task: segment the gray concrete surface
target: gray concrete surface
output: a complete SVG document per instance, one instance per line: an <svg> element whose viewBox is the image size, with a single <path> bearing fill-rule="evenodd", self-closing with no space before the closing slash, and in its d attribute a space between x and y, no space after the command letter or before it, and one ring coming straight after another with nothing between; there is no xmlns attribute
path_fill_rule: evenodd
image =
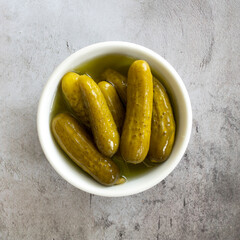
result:
<svg viewBox="0 0 240 240"><path fill-rule="evenodd" d="M5 240L34 239L62 240L75 239L91 240L96 239L140 239L173 240L178 239L197 240L240 240L240 137L240 83L239 79L240 65L240 0L226 0L216 1L194 0L171 1L159 0L130 0L46 1L10 1L0 0L0 191L0 238ZM180 74L189 92L193 110L193 131L188 149L178 168L161 183L144 193L124 198L106 198L90 195L75 188L60 178L47 161L39 145L36 128L36 116L38 101L43 87L54 68L64 59L75 51L89 44L106 40L122 40L138 43L150 48L166 58Z"/></svg>

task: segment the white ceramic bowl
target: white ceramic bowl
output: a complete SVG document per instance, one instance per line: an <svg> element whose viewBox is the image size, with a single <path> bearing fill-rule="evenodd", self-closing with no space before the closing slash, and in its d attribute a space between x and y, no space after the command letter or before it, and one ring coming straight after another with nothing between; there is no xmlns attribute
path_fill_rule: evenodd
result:
<svg viewBox="0 0 240 240"><path fill-rule="evenodd" d="M154 52L142 46L136 44L125 42L114 41L112 42L104 42L91 45L81 49L67 58L56 68L50 77L44 89L39 103L37 119L37 125L39 138L41 145L46 157L54 169L68 182L78 188L86 192L98 195L109 197L127 196L147 190L160 182L170 174L177 165L183 156L188 144L191 132L192 124L192 111L189 96L181 78L170 64L160 56ZM156 71L157 75L162 77L165 86L171 94L171 99L174 104L174 109L177 125L175 143L171 154L168 160L145 174L131 179L124 184L110 187L102 186L89 176L81 173L83 171L67 160L57 147L50 130L50 115L51 109L58 85L63 75L85 62L98 56L115 53L116 54L125 54L133 57L137 59L143 59L147 61L151 67Z"/></svg>

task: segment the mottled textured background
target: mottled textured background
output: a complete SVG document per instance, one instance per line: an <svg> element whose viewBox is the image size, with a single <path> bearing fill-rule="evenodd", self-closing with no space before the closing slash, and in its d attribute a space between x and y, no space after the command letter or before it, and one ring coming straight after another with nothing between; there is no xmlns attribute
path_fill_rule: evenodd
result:
<svg viewBox="0 0 240 240"><path fill-rule="evenodd" d="M0 228L0 239L6 240L31 239L63 240L76 239L90 240L97 239L139 239L174 240L179 239L218 240L240 240L240 235L240 119L240 82L239 78L240 68L240 0L226 0L219 1L193 0L172 1L158 0L116 0L34 1L0 0ZM143 193L129 197L119 198L106 198L90 195L71 186L56 173L45 158L38 141L36 126L37 106L42 89L54 68L70 54L87 45L105 40L122 40L137 43L150 48L166 58L180 74L190 95L193 112L193 129L188 149L178 167L163 181L153 188Z"/></svg>

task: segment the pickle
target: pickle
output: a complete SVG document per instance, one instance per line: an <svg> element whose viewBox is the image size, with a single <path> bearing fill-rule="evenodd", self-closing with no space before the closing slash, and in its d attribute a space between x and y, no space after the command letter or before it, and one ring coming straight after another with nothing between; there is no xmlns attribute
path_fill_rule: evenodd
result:
<svg viewBox="0 0 240 240"><path fill-rule="evenodd" d="M102 76L104 79L105 80L112 84L116 89L123 103L126 105L127 99L127 78L118 72L112 69L108 69L103 72Z"/></svg>
<svg viewBox="0 0 240 240"><path fill-rule="evenodd" d="M115 163L109 158L104 156L97 150L90 137L82 126L78 124L75 118L69 114L65 113L59 113L52 121L52 131L55 139L60 146L67 155L80 167L89 174L96 180L100 183L104 185L111 185L121 183L123 182L119 175L119 169Z"/></svg>
<svg viewBox="0 0 240 240"><path fill-rule="evenodd" d="M146 61L140 60L136 60L130 67L128 73L127 101L126 111L126 115L123 127L120 146L121 154L124 160L131 163L138 163L142 162L145 158L148 152L149 148L151 131L152 109L153 99L153 87L152 76L150 68Z"/></svg>
<svg viewBox="0 0 240 240"><path fill-rule="evenodd" d="M175 135L175 122L173 113L171 105L167 94L162 84L155 78L153 78L153 106L152 127L150 144L149 155L150 161L154 163L159 163L165 161L169 156L171 152L174 143Z"/></svg>
<svg viewBox="0 0 240 240"><path fill-rule="evenodd" d="M111 113L108 107L105 99L100 89L97 84L93 79L86 75L81 75L79 78L79 85L83 95L84 103L87 109L88 117L89 115L91 129L94 137L95 142L100 152L106 156L110 157L115 154L118 149L119 145L119 141L120 137L115 123Z"/></svg>
<svg viewBox="0 0 240 240"><path fill-rule="evenodd" d="M65 74L62 79L62 90L65 97L65 98L77 117L82 123L88 127L90 127L90 123L89 118L87 114L87 110L84 104L81 92L81 90L78 84L79 79L80 75L76 73L72 72L68 72L70 73Z"/></svg>
<svg viewBox="0 0 240 240"><path fill-rule="evenodd" d="M108 106L112 114L113 118L115 122L119 132L121 132L122 127L124 120L125 115L125 111L121 101L116 91L114 86L113 86L109 83L105 81L102 81L98 83L98 85L102 92L104 96Z"/></svg>

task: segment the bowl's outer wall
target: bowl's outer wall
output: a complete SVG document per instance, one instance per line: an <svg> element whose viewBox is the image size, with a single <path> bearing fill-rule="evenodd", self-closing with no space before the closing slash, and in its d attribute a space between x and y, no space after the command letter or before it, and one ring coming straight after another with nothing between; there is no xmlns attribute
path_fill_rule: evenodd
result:
<svg viewBox="0 0 240 240"><path fill-rule="evenodd" d="M55 170L67 181L76 187L82 190L93 194L110 197L126 196L138 193L146 190L152 187L164 179L177 165L181 159L187 147L190 137L192 125L192 111L189 96L181 78L170 64L160 56L154 52L146 48L136 44L125 42L101 42L84 48L71 55L56 68L50 77L44 89L41 97L39 103L37 121L39 140L46 157ZM124 184L111 187L106 187L99 184L89 176L81 174L81 170L73 166L60 152L56 146L51 133L50 124L50 114L57 87L63 75L85 62L93 58L103 55L114 54L123 54L131 56L137 59L145 59L163 80L167 88L171 93L171 97L174 104L174 111L177 122L177 130L175 142L172 152L168 160L143 176L132 179L128 181Z"/></svg>

